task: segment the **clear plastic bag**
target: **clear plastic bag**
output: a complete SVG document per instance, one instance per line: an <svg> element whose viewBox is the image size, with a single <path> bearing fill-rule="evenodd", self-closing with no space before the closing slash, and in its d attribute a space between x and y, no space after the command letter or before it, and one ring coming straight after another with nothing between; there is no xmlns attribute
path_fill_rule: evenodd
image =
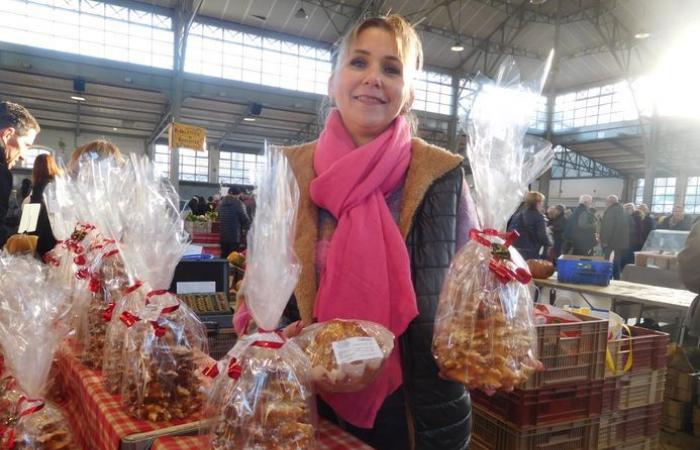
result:
<svg viewBox="0 0 700 450"><path fill-rule="evenodd" d="M207 411L209 417L213 417L210 433L213 449L219 450L257 449L264 450L304 450L316 448L315 430L316 420L315 401L307 375L310 369L309 362L301 349L292 341L286 341L276 333L262 333L244 337L219 365L218 373L210 392Z"/></svg>
<svg viewBox="0 0 700 450"><path fill-rule="evenodd" d="M124 346L125 369L121 392L123 406L130 415L143 420L158 421L188 418L201 410L203 398L197 373L197 352L202 353L206 350L206 333L197 316L173 295L166 292L152 293L148 295L148 304L142 306L137 316L127 310L119 318L126 323L128 329Z"/></svg>
<svg viewBox="0 0 700 450"><path fill-rule="evenodd" d="M463 122L468 136L467 153L474 178L477 210L482 229L471 229L470 240L455 257L443 284L436 316L433 343L433 352L442 376L490 392L499 389L510 390L524 382L540 363L536 359L536 334L531 294L527 285L531 278L527 264L521 256L511 245L518 236L514 233L503 233L508 219L524 196L529 182L550 166L553 156L551 144L543 141L527 141L525 136L551 63L551 55L540 78L531 86L521 83L519 73L512 59L504 63L495 82L479 79L477 93Z"/></svg>
<svg viewBox="0 0 700 450"><path fill-rule="evenodd" d="M394 346L394 335L383 326L369 321L349 320L334 320L315 324L304 329L294 340L304 351L309 359L311 366L310 377L316 387L321 391L333 393L355 392L364 388L372 382L382 369Z"/></svg>
<svg viewBox="0 0 700 450"><path fill-rule="evenodd" d="M55 351L68 329L63 322L69 309L65 291L47 281L47 269L32 257L10 257L0 253L0 344L3 349L6 368L14 379L5 378L5 389L0 401L4 429L0 428L0 448L41 450L74 449L72 434L67 421L58 408L43 399Z"/></svg>
<svg viewBox="0 0 700 450"><path fill-rule="evenodd" d="M258 184L255 219L248 234L246 258L246 274L242 284L242 293L257 325L265 330L273 330L278 326L281 315L298 280L300 268L293 249L294 237L294 230L299 194L297 183L285 157L279 148L272 146L266 146L266 165Z"/></svg>

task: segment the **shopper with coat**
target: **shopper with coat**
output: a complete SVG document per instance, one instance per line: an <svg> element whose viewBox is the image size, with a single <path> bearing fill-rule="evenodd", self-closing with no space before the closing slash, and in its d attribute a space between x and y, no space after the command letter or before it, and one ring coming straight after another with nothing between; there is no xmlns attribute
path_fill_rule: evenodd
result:
<svg viewBox="0 0 700 450"><path fill-rule="evenodd" d="M563 252L564 242L564 236L567 224L566 209L563 205L555 205L557 206L550 207L548 211L549 226L553 243L553 246L549 254L550 260L556 263L556 261Z"/></svg>
<svg viewBox="0 0 700 450"><path fill-rule="evenodd" d="M35 232L31 233L38 236L36 252L37 256L42 260L46 253L53 249L57 242L52 230L44 200L44 192L47 185L54 180L56 176L61 174L62 172L58 167L53 156L49 154L40 154L35 160L32 174L33 180L33 188L29 203L41 204Z"/></svg>
<svg viewBox="0 0 700 450"><path fill-rule="evenodd" d="M553 245L547 231L547 220L542 212L545 196L539 192L530 192L526 195L524 206L512 219L508 229L510 231L516 230L519 234L518 238L514 244L515 247L525 259L540 259L546 250Z"/></svg>
<svg viewBox="0 0 700 450"><path fill-rule="evenodd" d="M414 79L422 64L421 42L414 28L400 16L367 18L349 31L339 46L337 62L329 82L329 97L334 106L317 141L284 150L301 191L294 246L301 265L301 275L294 294L302 325L334 319L362 319L377 322L390 329L396 337L394 350L377 379L365 389L351 394L320 395L319 413L327 419L333 421L377 449L463 450L469 447L471 432L471 401L465 386L441 378L431 352L434 322L440 290L454 254L467 242L469 230L476 225L474 209L463 173L461 157L413 137L409 116L414 93ZM240 302L234 322L238 331L250 328L245 306Z"/></svg>
<svg viewBox="0 0 700 450"><path fill-rule="evenodd" d="M594 201L590 195L584 194L579 199L579 204L567 222L564 233L565 246L568 247L564 253L570 252L575 255L587 256L592 254L597 242L596 235L598 231L598 220L595 215L590 210Z"/></svg>
<svg viewBox="0 0 700 450"><path fill-rule="evenodd" d="M625 253L629 247L630 241L630 220L619 201L618 197L614 195L609 195L607 201L607 207L603 216L601 230L601 242L606 260L614 252L613 265L613 275L614 279L620 279L621 263Z"/></svg>
<svg viewBox="0 0 700 450"><path fill-rule="evenodd" d="M700 224L695 224L686 241L684 249L679 253L678 258L679 275L687 289L695 293L700 293ZM686 316L684 323L688 330L689 335L700 338L700 296L697 296L691 304Z"/></svg>
<svg viewBox="0 0 700 450"><path fill-rule="evenodd" d="M240 251L246 246L243 240L244 230L250 226L250 219L243 203L239 198L242 191L240 188L233 186L228 189L228 195L224 196L219 204L220 240L221 257L226 258L232 251Z"/></svg>

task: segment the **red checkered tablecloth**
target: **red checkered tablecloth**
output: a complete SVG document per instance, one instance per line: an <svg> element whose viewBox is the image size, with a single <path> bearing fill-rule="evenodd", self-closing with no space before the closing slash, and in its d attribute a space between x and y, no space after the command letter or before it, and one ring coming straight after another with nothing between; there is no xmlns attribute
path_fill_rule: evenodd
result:
<svg viewBox="0 0 700 450"><path fill-rule="evenodd" d="M121 409L119 396L110 394L105 390L100 373L86 368L80 364L69 347L65 346L57 353L57 367L59 371L57 380L61 385L65 399L64 409L71 423L76 441L84 450L119 450L121 439L136 434L161 430L166 434L168 428L198 421L200 417L193 417L191 420L153 423L134 419Z"/></svg>
<svg viewBox="0 0 700 450"><path fill-rule="evenodd" d="M319 450L372 450L372 447L365 444L350 434L327 421L321 420L319 427ZM210 450L211 446L209 444L207 436L165 436L154 440L151 450Z"/></svg>

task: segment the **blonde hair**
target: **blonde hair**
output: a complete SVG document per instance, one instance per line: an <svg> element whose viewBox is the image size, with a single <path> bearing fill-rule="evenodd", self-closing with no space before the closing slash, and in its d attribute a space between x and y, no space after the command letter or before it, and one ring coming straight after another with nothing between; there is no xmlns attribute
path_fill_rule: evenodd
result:
<svg viewBox="0 0 700 450"><path fill-rule="evenodd" d="M84 155L93 153L98 159L113 157L118 164L123 164L125 161L119 148L111 142L104 139L97 139L75 149L72 154L68 167L69 173L74 175L77 174L80 168L80 162Z"/></svg>
<svg viewBox="0 0 700 450"><path fill-rule="evenodd" d="M404 66L402 71L404 82L404 96L408 99L401 112L403 114L408 114L415 95L413 87L413 82L417 72L421 70L423 65L423 53L421 41L414 27L404 18L395 14L385 16L371 17L358 22L342 39L338 47L334 63L334 73L347 55L349 50L363 31L372 28L380 28L392 34L396 40L399 58ZM408 118L410 123L414 118Z"/></svg>
<svg viewBox="0 0 700 450"><path fill-rule="evenodd" d="M531 191L527 193L524 201L527 208L533 208L539 203L544 202L545 198L544 194L536 191Z"/></svg>

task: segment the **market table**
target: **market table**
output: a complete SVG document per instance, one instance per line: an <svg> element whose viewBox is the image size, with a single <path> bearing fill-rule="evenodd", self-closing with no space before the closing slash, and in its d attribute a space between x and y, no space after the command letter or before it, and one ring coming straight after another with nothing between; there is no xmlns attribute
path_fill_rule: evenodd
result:
<svg viewBox="0 0 700 450"><path fill-rule="evenodd" d="M350 434L327 421L321 420L319 424L319 450L372 450L372 447L365 444ZM151 450L210 450L211 446L209 444L207 436L169 436L157 438L153 443Z"/></svg>
<svg viewBox="0 0 700 450"><path fill-rule="evenodd" d="M107 392L103 384L103 379L99 371L91 370L80 364L69 346L65 345L57 352L56 363L57 370L56 381L60 384L64 400L62 405L71 423L77 443L85 450L140 450L147 449L156 437L169 434L191 434L198 431L200 423L199 416L186 420L154 423L135 419L126 414L120 405L120 397Z"/></svg>
<svg viewBox="0 0 700 450"><path fill-rule="evenodd" d="M590 305L584 294L598 295L611 299L611 310L615 311L617 305L621 303L632 303L639 306L638 322L640 321L645 308L655 308L672 309L680 313L687 311L696 295L690 291L617 280L612 280L609 286L602 286L582 284L574 284L559 282L555 275L547 279L535 279L534 281L537 286L544 288L550 288L550 303L554 304L556 298L555 293L556 289L572 291L580 294L584 299ZM682 333L679 333L679 340L682 341Z"/></svg>

